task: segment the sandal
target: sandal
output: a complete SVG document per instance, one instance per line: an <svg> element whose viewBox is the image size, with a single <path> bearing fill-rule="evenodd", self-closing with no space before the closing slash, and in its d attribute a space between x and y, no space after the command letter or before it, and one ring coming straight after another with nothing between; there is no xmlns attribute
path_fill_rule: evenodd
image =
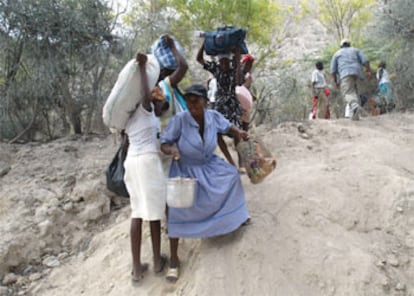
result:
<svg viewBox="0 0 414 296"><path fill-rule="evenodd" d="M166 280L171 283L175 283L178 279L179 274L179 270L178 267L173 268L169 267L166 276Z"/></svg>
<svg viewBox="0 0 414 296"><path fill-rule="evenodd" d="M144 273L148 270L149 266L149 264L148 263L144 263L142 264L141 265L141 274L138 278L134 273L134 271L131 271L131 280L133 283L137 283L139 282L143 279L144 275L142 274Z"/></svg>
<svg viewBox="0 0 414 296"><path fill-rule="evenodd" d="M159 274L163 272L168 261L168 259L166 255L161 255L160 262L160 268L159 270L155 270L154 268L154 273L157 274Z"/></svg>

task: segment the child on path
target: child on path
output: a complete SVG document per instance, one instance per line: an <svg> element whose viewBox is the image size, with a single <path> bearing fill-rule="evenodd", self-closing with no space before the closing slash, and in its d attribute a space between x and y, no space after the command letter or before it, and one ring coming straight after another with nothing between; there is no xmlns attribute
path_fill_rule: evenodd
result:
<svg viewBox="0 0 414 296"><path fill-rule="evenodd" d="M324 66L322 62L318 61L315 65L316 69L312 73L311 81L312 83L313 105L312 112L312 120L317 118L322 119L330 119L329 104L329 98L330 92L327 85L323 70L324 70Z"/></svg>

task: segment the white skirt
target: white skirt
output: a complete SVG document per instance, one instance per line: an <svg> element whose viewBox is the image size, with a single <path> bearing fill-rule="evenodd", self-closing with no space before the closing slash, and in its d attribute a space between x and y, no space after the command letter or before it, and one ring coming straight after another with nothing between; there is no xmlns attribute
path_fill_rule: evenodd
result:
<svg viewBox="0 0 414 296"><path fill-rule="evenodd" d="M125 172L124 180L130 196L131 214L131 218L140 218L144 220L151 221L164 219L166 206L166 179L163 170L162 164L158 153L149 153L145 154L132 156L128 156L124 162Z"/></svg>

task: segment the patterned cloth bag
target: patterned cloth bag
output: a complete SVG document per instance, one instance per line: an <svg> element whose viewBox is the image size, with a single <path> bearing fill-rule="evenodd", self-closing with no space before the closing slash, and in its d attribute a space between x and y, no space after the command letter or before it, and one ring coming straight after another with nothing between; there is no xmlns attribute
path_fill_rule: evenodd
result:
<svg viewBox="0 0 414 296"><path fill-rule="evenodd" d="M151 50L152 54L156 57L160 65L161 69L165 68L166 69L175 70L178 66L177 62L171 50L167 45L166 43L165 36L163 35L158 38L155 43L151 46ZM173 38L176 47L179 52L183 55L184 55L184 51L182 47L179 42L175 39Z"/></svg>

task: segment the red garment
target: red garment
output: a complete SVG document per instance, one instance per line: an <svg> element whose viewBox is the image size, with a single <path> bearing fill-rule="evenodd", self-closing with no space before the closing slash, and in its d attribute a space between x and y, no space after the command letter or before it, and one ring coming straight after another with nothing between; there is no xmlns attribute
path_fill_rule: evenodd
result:
<svg viewBox="0 0 414 296"><path fill-rule="evenodd" d="M316 119L317 107L317 101L318 97L316 96L314 96L313 99L312 115L312 119Z"/></svg>
<svg viewBox="0 0 414 296"><path fill-rule="evenodd" d="M326 112L325 119L330 119L330 111L329 104L326 109Z"/></svg>
<svg viewBox="0 0 414 296"><path fill-rule="evenodd" d="M253 56L249 54L247 54L241 59L241 63L246 63L244 62L249 61L254 62L255 60Z"/></svg>
<svg viewBox="0 0 414 296"><path fill-rule="evenodd" d="M317 103L318 97L314 95L313 100L312 115L312 119L316 119L317 109ZM326 108L325 119L330 119L330 109L329 104ZM329 93L330 94L329 90L325 90L325 94Z"/></svg>

